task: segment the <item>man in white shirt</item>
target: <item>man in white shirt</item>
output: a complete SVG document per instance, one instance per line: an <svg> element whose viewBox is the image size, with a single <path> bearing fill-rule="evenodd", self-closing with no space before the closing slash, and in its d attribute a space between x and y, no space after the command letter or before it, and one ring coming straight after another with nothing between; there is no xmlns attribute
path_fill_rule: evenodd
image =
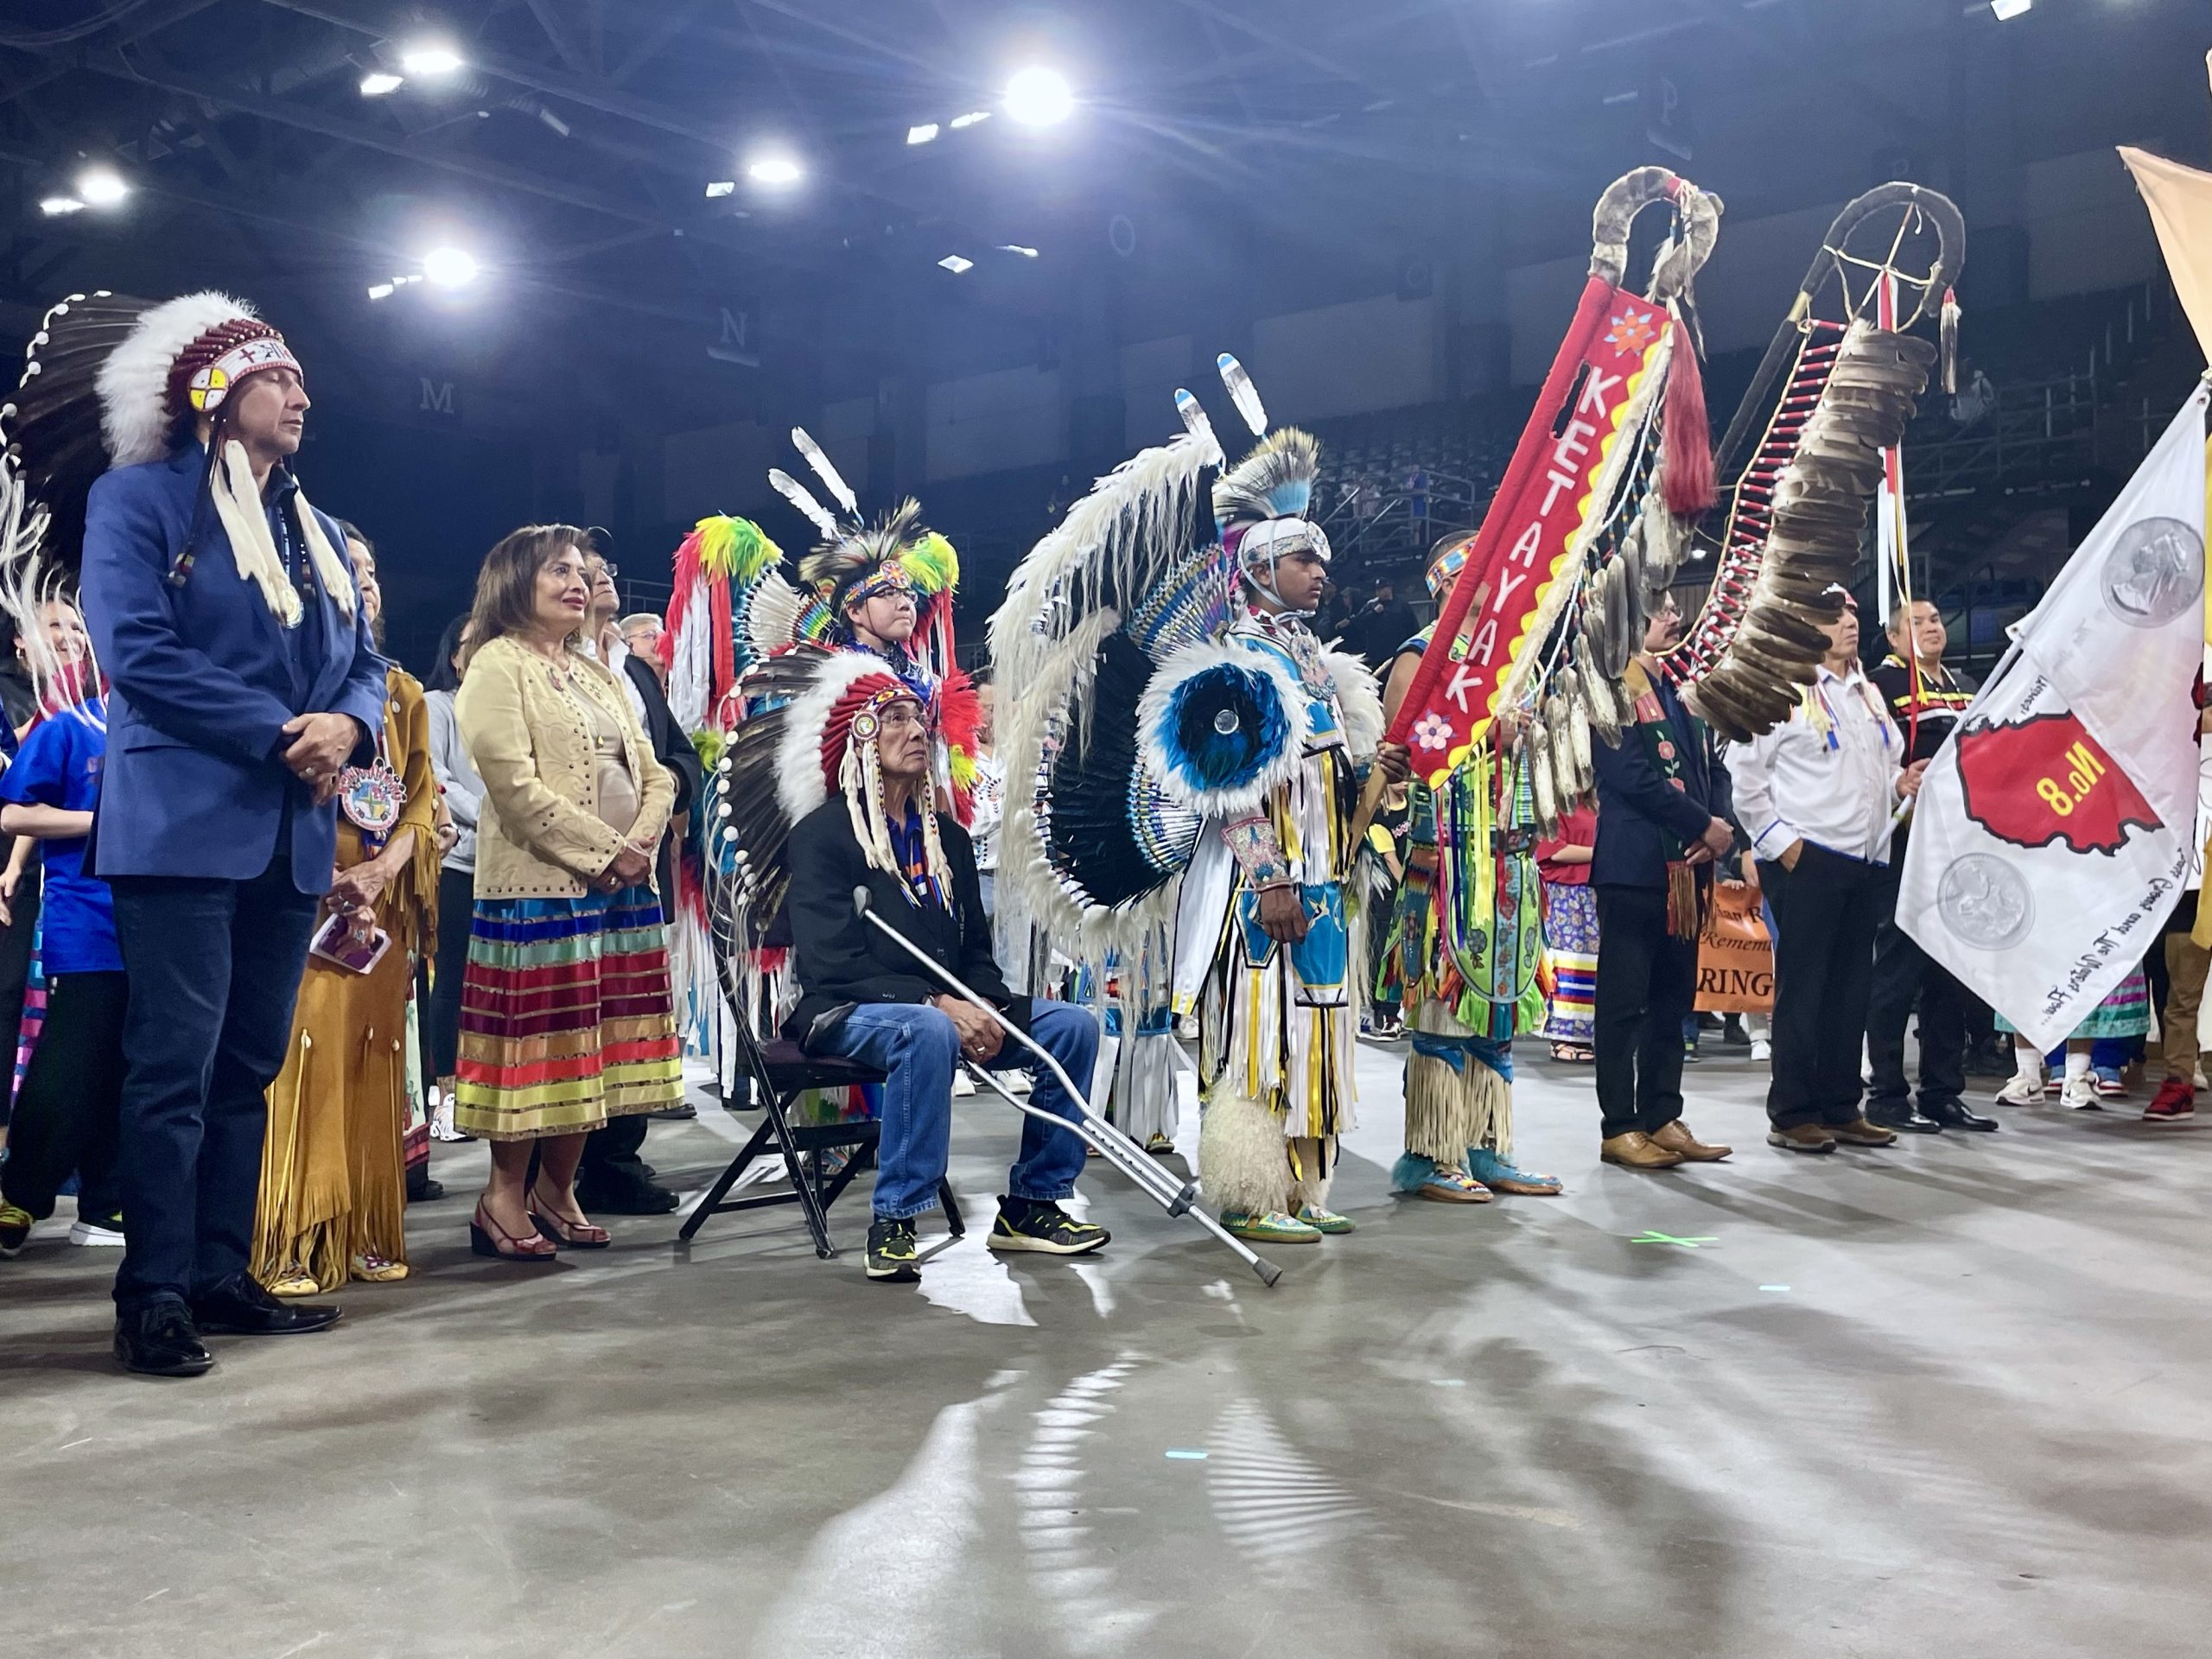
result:
<svg viewBox="0 0 2212 1659"><path fill-rule="evenodd" d="M1769 1143L1786 1150L1823 1154L1842 1145L1888 1146L1897 1136L1864 1118L1860 1056L1895 811L1900 800L1916 792L1925 762L1903 766L1903 743L1883 697L1860 668L1856 606L1837 588L1841 608L1834 622L1824 626L1831 648L1789 720L1755 742L1731 744L1726 755L1739 822L1752 837L1762 886L1775 914L1777 938Z"/></svg>

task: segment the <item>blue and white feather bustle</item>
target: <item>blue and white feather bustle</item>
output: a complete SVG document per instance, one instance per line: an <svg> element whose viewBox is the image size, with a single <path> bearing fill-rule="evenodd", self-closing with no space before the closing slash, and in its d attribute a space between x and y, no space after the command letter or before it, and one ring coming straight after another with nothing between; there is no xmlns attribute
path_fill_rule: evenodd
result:
<svg viewBox="0 0 2212 1659"><path fill-rule="evenodd" d="M1206 641L1184 645L1162 662L1139 701L1138 724L1147 772L1167 798L1203 817L1242 816L1259 810L1274 789L1287 781L1300 762L1311 734L1306 699L1286 670L1267 655L1228 643Z"/></svg>

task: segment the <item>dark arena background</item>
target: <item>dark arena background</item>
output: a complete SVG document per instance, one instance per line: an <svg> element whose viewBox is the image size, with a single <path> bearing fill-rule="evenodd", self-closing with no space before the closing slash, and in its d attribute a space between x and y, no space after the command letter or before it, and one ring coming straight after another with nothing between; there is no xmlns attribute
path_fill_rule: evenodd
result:
<svg viewBox="0 0 2212 1659"><path fill-rule="evenodd" d="M2212 1140L2142 1128L2134 1105L2006 1114L2005 1131L1798 1160L1764 1145L1768 1065L1714 1026L1684 1084L1700 1133L1739 1147L1733 1162L1651 1177L1599 1164L1591 1076L1525 1032L1516 1053L1517 1161L1563 1177L1567 1195L1457 1211L1394 1195L1403 1041L1360 1043L1361 1107L1332 1200L1362 1230L1299 1252L1270 1291L1091 1158L1082 1191L1114 1248L1071 1269L954 1244L903 1297L861 1280L866 1182L829 1214L841 1255L818 1260L796 1211L616 1221L614 1250L531 1274L470 1255L465 1228L486 1146L440 1142L432 1166L454 1196L408 1211L411 1278L349 1288L340 1330L173 1385L125 1376L108 1361L107 1257L43 1228L0 1272L0 1626L21 1654L109 1659L1124 1656L2174 1659L2210 1653L2212 1287L2204 1268ZM1336 624L1425 620L1431 548L1482 520L1590 268L1592 203L1631 168L1667 167L1726 203L1694 297L1717 438L1839 208L1886 180L1943 191L1966 219L1956 393L1926 391L1901 445L1912 586L1947 622L1952 664L1983 676L2190 396L2205 365L2119 145L2212 167L2209 0L50 0L0 4L0 340L27 341L64 295L234 293L283 330L313 400L296 473L315 503L374 538L391 656L422 677L493 543L518 524L563 521L599 530L627 613L669 607L676 547L702 517L742 514L799 555L813 534L766 481L804 425L874 512L909 493L959 552L958 657L976 667L1014 566L1103 474L1176 433L1183 385L1232 437L1217 354L1246 365L1274 419L1318 436ZM759 1122L695 1058L688 1121L656 1123L644 1155L692 1206ZM980 1236L1020 1125L989 1096L956 1100L951 1173ZM1871 663L1880 655L1872 537L1853 577Z"/></svg>

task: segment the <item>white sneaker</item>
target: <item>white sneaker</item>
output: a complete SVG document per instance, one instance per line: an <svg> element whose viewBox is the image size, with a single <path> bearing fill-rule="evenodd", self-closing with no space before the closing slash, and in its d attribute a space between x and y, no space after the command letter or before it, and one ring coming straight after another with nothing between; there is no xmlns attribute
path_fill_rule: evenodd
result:
<svg viewBox="0 0 2212 1659"><path fill-rule="evenodd" d="M1756 1062L1770 1062L1771 1054L1770 1041L1764 1037L1752 1039L1750 1048L1750 1058Z"/></svg>
<svg viewBox="0 0 2212 1659"><path fill-rule="evenodd" d="M91 1220L79 1219L73 1226L69 1234L69 1243L73 1245L93 1247L123 1247L126 1242L124 1232L119 1229L108 1227Z"/></svg>
<svg viewBox="0 0 2212 1659"><path fill-rule="evenodd" d="M1996 1103L2013 1106L2042 1105L2048 1100L2046 1084L2042 1076L2028 1077L2016 1075L1999 1090L1994 1097Z"/></svg>
<svg viewBox="0 0 2212 1659"><path fill-rule="evenodd" d="M2094 1077L2087 1075L2068 1076L2063 1088L2059 1103L2063 1107L2074 1110L2101 1111L2103 1108L2094 1085Z"/></svg>
<svg viewBox="0 0 2212 1659"><path fill-rule="evenodd" d="M973 1096L977 1091L976 1085L970 1075L963 1071L956 1073L951 1091L956 1097Z"/></svg>

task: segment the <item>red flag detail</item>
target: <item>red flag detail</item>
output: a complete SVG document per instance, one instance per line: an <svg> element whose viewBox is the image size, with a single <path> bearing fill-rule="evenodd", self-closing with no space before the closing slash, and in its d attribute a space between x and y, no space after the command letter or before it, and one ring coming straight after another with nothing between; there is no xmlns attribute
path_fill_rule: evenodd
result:
<svg viewBox="0 0 2212 1659"><path fill-rule="evenodd" d="M2114 853L2126 843L2129 829L2158 830L2161 823L2140 791L2073 714L2043 715L2018 723L1979 726L1960 733L1957 756L1967 816L1999 839L2024 848L2041 848L2060 841L2073 853Z"/></svg>

